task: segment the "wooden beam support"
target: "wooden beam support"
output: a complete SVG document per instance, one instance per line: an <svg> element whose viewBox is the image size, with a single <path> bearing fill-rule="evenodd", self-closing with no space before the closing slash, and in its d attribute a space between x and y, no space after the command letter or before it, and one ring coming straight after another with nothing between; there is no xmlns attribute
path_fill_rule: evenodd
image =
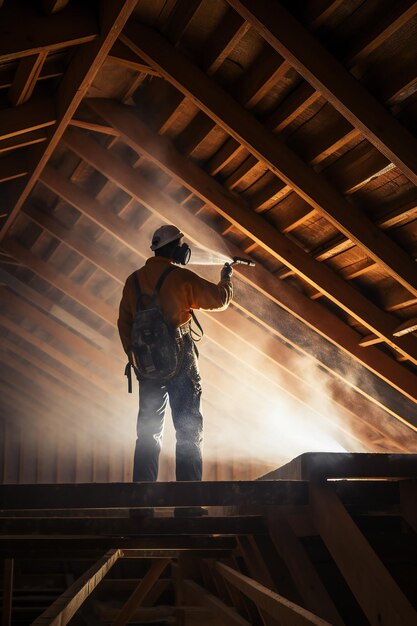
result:
<svg viewBox="0 0 417 626"><path fill-rule="evenodd" d="M89 596L122 555L121 550L111 550L77 580L45 611L33 622L33 626L65 626L71 619Z"/></svg>
<svg viewBox="0 0 417 626"><path fill-rule="evenodd" d="M312 482L310 486L310 503L314 522L323 540L362 609L371 624L395 624L399 626L407 626L417 621L417 613L389 573L377 555L368 543L329 484L320 484Z"/></svg>
<svg viewBox="0 0 417 626"><path fill-rule="evenodd" d="M383 267L385 271L413 293L417 294L417 280L414 263L406 253L360 213L322 177L309 167L285 145L279 137L270 133L251 115L236 103L222 88L212 81L200 70L154 30L139 23L128 23L121 37L125 44L143 57L158 70L180 91L253 154L258 159L265 162L269 168L295 190L305 201L322 214L346 236L365 250L367 254Z"/></svg>
<svg viewBox="0 0 417 626"><path fill-rule="evenodd" d="M138 508L184 506L238 506L243 500L248 504L305 504L307 500L307 483L290 481L278 481L202 482L177 482L171 483L105 483L66 485L0 485L0 509L54 509L58 508L69 509L77 508L84 509L109 508Z"/></svg>
<svg viewBox="0 0 417 626"><path fill-rule="evenodd" d="M182 582L185 594L188 599L188 603L193 603L197 602L208 608L221 623L230 626L250 626L250 622L249 622L238 614L235 609L229 606L217 597L193 581L187 579Z"/></svg>
<svg viewBox="0 0 417 626"><path fill-rule="evenodd" d="M100 19L101 31L95 40L78 49L67 70L58 88L55 98L57 121L45 144L40 151L40 157L14 206L10 207L10 212L0 231L0 242L4 238L7 232L37 181L40 174L58 143L70 120L74 114L90 85L137 3L136 0L117 0L110 3L100 4ZM61 18L66 15L66 10L72 6L71 2L68 8L51 17L47 20Z"/></svg>
<svg viewBox="0 0 417 626"><path fill-rule="evenodd" d="M313 260L298 246L277 231L271 230L270 224L261 217L250 212L245 206L244 202L227 193L221 185L212 179L194 164L177 152L169 141L150 132L141 121L124 107L115 103L95 100L92 104L98 113L119 129L124 141L134 149L149 158L168 173L173 176L250 238L280 261L291 267L306 280L317 287L339 306L368 327L371 331L381 335L395 348L403 353L403 349L397 342L393 345L392 333L397 324L396 319L386 314L337 276L330 268ZM137 194L139 200L144 202L144 192L135 181L136 174L128 174L128 168L119 161L116 169L116 159L109 156L98 144L94 146L91 140L72 131L67 133L64 139L68 146L120 186L133 195ZM168 215L168 206L163 213L165 219L172 219L178 223L181 216L180 207ZM182 226L189 235L190 213L185 212ZM414 355L413 359L417 364L417 350L413 348ZM151 211L155 205L155 200L148 205ZM201 231L200 243L206 244ZM164 158L160 157L162 146ZM381 332L383 326L385 331Z"/></svg>
<svg viewBox="0 0 417 626"><path fill-rule="evenodd" d="M137 607L139 607L146 596L170 562L170 559L161 559L154 562L149 570L141 580L136 588L123 606L116 618L112 622L112 626L125 626L132 618Z"/></svg>
<svg viewBox="0 0 417 626"><path fill-rule="evenodd" d="M128 517L110 518L89 517L85 518L78 517L56 518L36 518L32 517L24 518L0 518L0 534L5 535L36 535L95 536L99 537L120 535L126 537L140 535L156 535L160 536L171 535L181 536L218 535L262 534L267 532L263 517L259 515L214 517L210 515L196 518L154 517L126 518Z"/></svg>
<svg viewBox="0 0 417 626"><path fill-rule="evenodd" d="M287 11L281 3L273 3L268 0L261 2L253 0L228 0L229 4L260 33L263 38L280 54L357 129L413 182L417 184L417 143L409 132L389 114L351 74Z"/></svg>
<svg viewBox="0 0 417 626"><path fill-rule="evenodd" d="M309 625L324 626L330 626L330 623L318 617L280 595L272 591L263 585L227 566L221 563L216 563L216 570L229 582L246 595L261 609L274 618L289 626L305 626Z"/></svg>
<svg viewBox="0 0 417 626"><path fill-rule="evenodd" d="M31 98L33 92L42 69L47 57L48 51L42 51L40 53L22 58L19 63L13 83L8 92L8 98L13 106L19 106Z"/></svg>
<svg viewBox="0 0 417 626"><path fill-rule="evenodd" d="M107 57L107 61L132 69L136 71L151 75L159 76L159 73L143 61L118 39L117 39L113 45Z"/></svg>

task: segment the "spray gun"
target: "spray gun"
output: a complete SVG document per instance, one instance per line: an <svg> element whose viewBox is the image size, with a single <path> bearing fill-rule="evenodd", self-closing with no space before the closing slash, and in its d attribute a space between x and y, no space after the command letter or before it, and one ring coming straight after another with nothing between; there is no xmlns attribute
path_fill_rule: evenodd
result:
<svg viewBox="0 0 417 626"><path fill-rule="evenodd" d="M245 265L249 267L254 267L256 263L251 260L235 256L232 260L231 262L226 262L224 265L224 271L225 269L229 278L232 274L232 266L239 264L240 265Z"/></svg>
<svg viewBox="0 0 417 626"><path fill-rule="evenodd" d="M235 256L232 261L229 265L233 266L234 265L238 264L245 265L251 267L255 267L255 262L249 259L247 259Z"/></svg>

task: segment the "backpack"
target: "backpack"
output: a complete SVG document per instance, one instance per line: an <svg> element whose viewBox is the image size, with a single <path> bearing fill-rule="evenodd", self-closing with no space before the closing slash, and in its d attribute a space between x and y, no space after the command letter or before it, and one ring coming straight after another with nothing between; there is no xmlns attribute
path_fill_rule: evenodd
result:
<svg viewBox="0 0 417 626"><path fill-rule="evenodd" d="M157 297L166 278L175 268L170 266L162 273L150 298L148 307L144 306L143 298L137 274L135 274L135 280L137 295L137 310L132 326L131 341L133 366L137 375L145 379L162 380L168 380L175 376L182 359L181 343L176 340L175 328L169 325L157 303Z"/></svg>

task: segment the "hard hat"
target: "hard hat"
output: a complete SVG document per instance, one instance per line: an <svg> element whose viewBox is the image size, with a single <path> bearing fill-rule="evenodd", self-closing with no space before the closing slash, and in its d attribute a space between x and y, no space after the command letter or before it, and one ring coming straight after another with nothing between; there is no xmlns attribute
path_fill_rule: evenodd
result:
<svg viewBox="0 0 417 626"><path fill-rule="evenodd" d="M176 240L178 240L184 236L182 232L174 225L163 225L156 230L153 235L152 240L151 250L155 251L156 250Z"/></svg>

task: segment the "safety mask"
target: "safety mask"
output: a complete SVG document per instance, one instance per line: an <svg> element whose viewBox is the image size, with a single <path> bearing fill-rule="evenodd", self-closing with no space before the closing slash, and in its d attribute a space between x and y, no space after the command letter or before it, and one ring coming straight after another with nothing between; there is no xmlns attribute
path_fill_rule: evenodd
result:
<svg viewBox="0 0 417 626"><path fill-rule="evenodd" d="M191 250L187 243L183 243L182 245L178 245L174 250L172 257L172 261L177 264L186 265L190 261L191 255Z"/></svg>

